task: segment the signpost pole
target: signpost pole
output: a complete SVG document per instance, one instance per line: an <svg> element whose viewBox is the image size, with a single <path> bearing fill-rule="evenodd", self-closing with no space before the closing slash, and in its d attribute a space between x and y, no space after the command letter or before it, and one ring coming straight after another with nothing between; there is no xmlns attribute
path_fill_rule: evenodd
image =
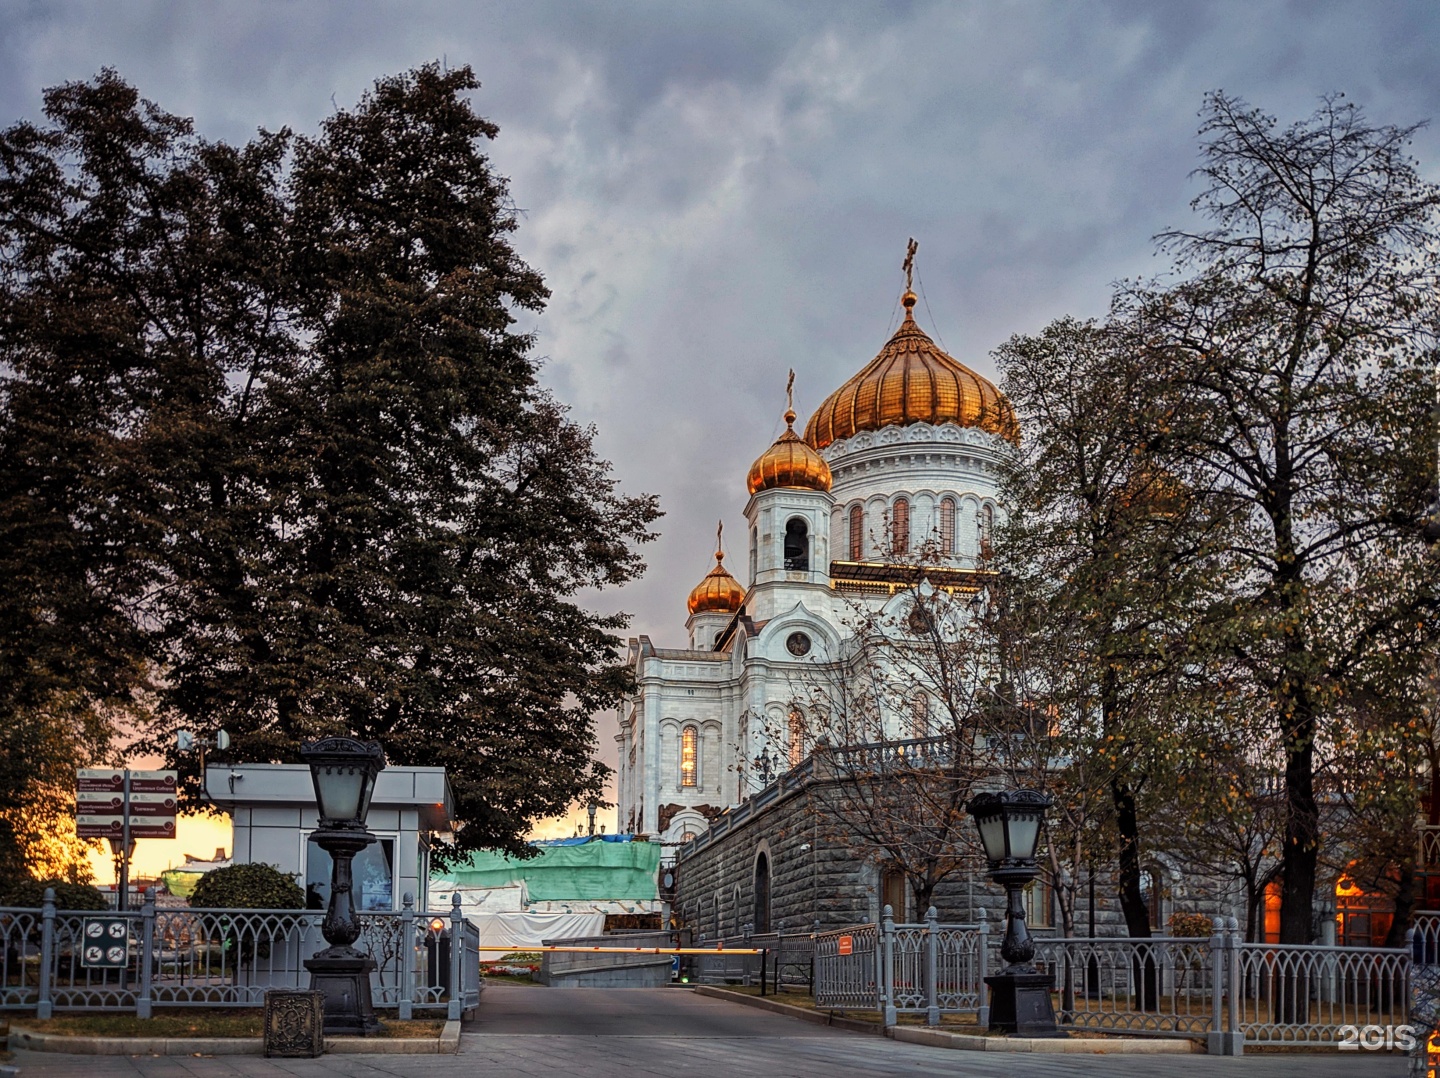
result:
<svg viewBox="0 0 1440 1078"><path fill-rule="evenodd" d="M119 873L117 910L124 913L128 907L129 868L130 852L131 773L127 768L123 773L122 830L122 838L121 857Z"/></svg>

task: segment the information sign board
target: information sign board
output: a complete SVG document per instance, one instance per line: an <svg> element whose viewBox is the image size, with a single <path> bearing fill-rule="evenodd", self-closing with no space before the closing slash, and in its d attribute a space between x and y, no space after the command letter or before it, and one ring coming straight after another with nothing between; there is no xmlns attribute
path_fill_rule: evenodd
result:
<svg viewBox="0 0 1440 1078"><path fill-rule="evenodd" d="M853 937L849 935L840 935L837 940L837 954L841 956L848 956L853 954Z"/></svg>
<svg viewBox="0 0 1440 1078"><path fill-rule="evenodd" d="M84 838L110 838L124 840L128 815L130 838L175 838L177 771L171 770L80 769L77 773L76 806L78 836ZM126 793L126 776L130 779L128 797Z"/></svg>

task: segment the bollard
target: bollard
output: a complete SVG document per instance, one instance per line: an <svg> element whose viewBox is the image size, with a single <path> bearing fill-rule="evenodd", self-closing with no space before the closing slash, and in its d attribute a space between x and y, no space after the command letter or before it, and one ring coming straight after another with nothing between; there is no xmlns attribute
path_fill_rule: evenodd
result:
<svg viewBox="0 0 1440 1078"><path fill-rule="evenodd" d="M461 910L461 895L455 891L452 895L450 954L450 997L446 1017L450 1020L459 1020L462 1016L463 1005L462 992L463 979L462 974L462 965L465 959L464 932L464 919ZM478 964L478 953L474 958Z"/></svg>
<svg viewBox="0 0 1440 1078"><path fill-rule="evenodd" d="M881 1010L883 1027L889 1028L897 1024L896 1008L894 1002L894 939L895 931L892 906L886 904L882 910L881 933Z"/></svg>
<svg viewBox="0 0 1440 1078"><path fill-rule="evenodd" d="M42 915L42 938L40 964L38 978L36 1018L42 1020L53 1018L52 985L52 974L54 963L54 933L56 914L54 889L47 887L43 892Z"/></svg>

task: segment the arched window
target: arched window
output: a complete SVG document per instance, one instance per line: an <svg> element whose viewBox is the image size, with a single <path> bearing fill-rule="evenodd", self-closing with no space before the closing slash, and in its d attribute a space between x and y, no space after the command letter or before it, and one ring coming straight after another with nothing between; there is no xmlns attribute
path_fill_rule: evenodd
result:
<svg viewBox="0 0 1440 1078"><path fill-rule="evenodd" d="M770 931L770 871L767 853L761 852L756 859L754 874L754 896L753 927L754 933L766 933Z"/></svg>
<svg viewBox="0 0 1440 1078"><path fill-rule="evenodd" d="M850 509L848 519L848 540L849 558L853 561L859 561L863 559L864 552L863 543L863 508L857 504Z"/></svg>
<svg viewBox="0 0 1440 1078"><path fill-rule="evenodd" d="M680 786L685 787L695 787L698 783L698 758L697 731L695 727L689 726L684 729L682 733L680 759Z"/></svg>
<svg viewBox="0 0 1440 1078"><path fill-rule="evenodd" d="M788 764L792 768L803 762L805 754L805 739L804 718L802 713L797 709L791 711L788 720Z"/></svg>
<svg viewBox="0 0 1440 1078"><path fill-rule="evenodd" d="M942 500L940 507L940 520L939 524L941 551L943 555L953 555L957 553L956 546L956 523L957 509L956 500L948 497Z"/></svg>
<svg viewBox="0 0 1440 1078"><path fill-rule="evenodd" d="M994 507L989 504L983 504L980 510L979 519L979 532L981 552L982 556L988 556L993 539L994 521Z"/></svg>
<svg viewBox="0 0 1440 1078"><path fill-rule="evenodd" d="M928 736L928 717L929 711L928 700L924 694L919 694L911 701L911 712L909 718L909 731L908 736L913 739L919 739Z"/></svg>
<svg viewBox="0 0 1440 1078"><path fill-rule="evenodd" d="M891 542L892 554L897 555L907 554L909 550L910 528L910 504L906 498L897 498L892 507L891 534Z"/></svg>
<svg viewBox="0 0 1440 1078"><path fill-rule="evenodd" d="M784 566L787 571L809 571L809 553L808 526L804 519L797 517L789 520L786 525L784 541Z"/></svg>

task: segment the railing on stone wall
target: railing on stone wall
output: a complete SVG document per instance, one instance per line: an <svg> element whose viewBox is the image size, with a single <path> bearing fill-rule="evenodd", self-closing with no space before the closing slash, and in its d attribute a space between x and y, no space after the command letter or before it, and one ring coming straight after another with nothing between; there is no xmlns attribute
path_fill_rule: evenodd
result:
<svg viewBox="0 0 1440 1078"><path fill-rule="evenodd" d="M154 1007L242 1007L262 1005L266 989L308 987L309 977L302 961L326 945L319 929L323 913L309 910L158 909L150 899L138 910L125 912L57 911L50 891L42 909L0 909L0 1010L33 1010L41 1019L64 1010L129 1011L148 1018ZM478 960L479 930L464 919L457 904L443 914L416 912L408 894L402 910L361 913L361 949L370 951L378 966L371 983L377 1005L396 1008L403 1020L417 1009L444 1008L450 1018L478 1004L481 987ZM86 925L101 917L127 923L127 944L123 964L115 968L88 968L82 958Z"/></svg>

